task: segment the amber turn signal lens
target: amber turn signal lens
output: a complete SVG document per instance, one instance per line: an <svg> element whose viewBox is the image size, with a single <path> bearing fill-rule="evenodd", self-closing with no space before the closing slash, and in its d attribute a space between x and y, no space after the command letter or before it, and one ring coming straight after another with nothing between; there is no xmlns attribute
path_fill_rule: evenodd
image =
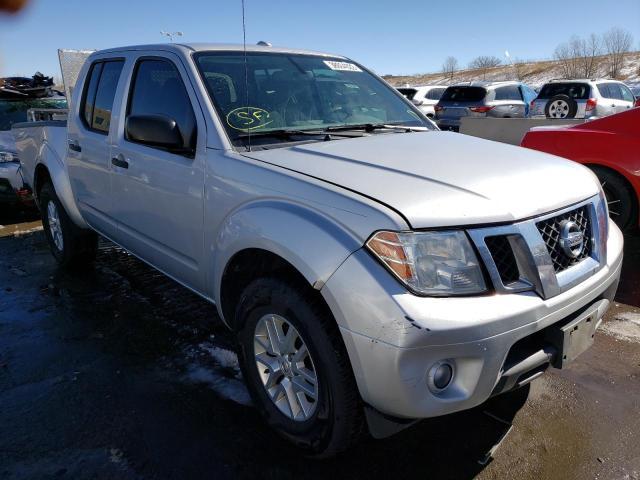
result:
<svg viewBox="0 0 640 480"><path fill-rule="evenodd" d="M407 280L413 278L412 264L408 260L403 246L397 234L393 232L384 232L380 232L370 239L367 245L391 270L403 280Z"/></svg>

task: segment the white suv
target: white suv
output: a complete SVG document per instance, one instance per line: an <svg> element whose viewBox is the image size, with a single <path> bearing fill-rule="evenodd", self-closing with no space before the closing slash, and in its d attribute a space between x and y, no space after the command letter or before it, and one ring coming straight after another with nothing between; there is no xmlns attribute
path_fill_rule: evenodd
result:
<svg viewBox="0 0 640 480"><path fill-rule="evenodd" d="M447 86L437 85L431 85L429 86L401 87L396 89L416 106L429 118L434 118L435 114L434 107L439 101Z"/></svg>
<svg viewBox="0 0 640 480"><path fill-rule="evenodd" d="M554 80L545 84L541 89L538 97L531 102L531 116L544 116L548 118L588 118L601 117L624 111L634 106L634 96L630 89L623 83L615 80L595 80L582 79L578 80Z"/></svg>

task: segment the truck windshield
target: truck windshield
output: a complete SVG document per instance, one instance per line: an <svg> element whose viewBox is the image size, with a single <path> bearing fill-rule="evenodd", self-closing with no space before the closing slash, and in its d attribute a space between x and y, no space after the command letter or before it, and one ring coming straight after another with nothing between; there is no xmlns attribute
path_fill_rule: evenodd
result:
<svg viewBox="0 0 640 480"><path fill-rule="evenodd" d="M319 131L333 127L348 127L361 128L365 125L397 125L435 129L413 106L408 104L396 91L358 65L345 59L311 55L280 53L247 52L247 68L245 73L245 57L242 51L226 52L205 52L195 55L196 62L214 105L234 145L242 145L246 143L250 133L256 136L268 135L269 131ZM272 135L271 142L291 140L287 135Z"/></svg>
<svg viewBox="0 0 640 480"><path fill-rule="evenodd" d="M9 130L14 123L27 122L27 111L30 109L67 109L67 103L63 96L54 98L21 99L0 99L0 131Z"/></svg>

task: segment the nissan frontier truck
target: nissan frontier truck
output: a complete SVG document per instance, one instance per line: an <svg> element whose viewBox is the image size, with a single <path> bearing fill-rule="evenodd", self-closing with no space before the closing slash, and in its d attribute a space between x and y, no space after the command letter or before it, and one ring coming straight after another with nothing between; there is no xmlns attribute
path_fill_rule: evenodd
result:
<svg viewBox="0 0 640 480"><path fill-rule="evenodd" d="M310 454L328 456L352 446L365 431L380 438L415 420L465 410L531 382L549 367L562 368L587 349L615 293L622 264L623 236L609 220L606 201L597 178L585 167L547 154L440 130L418 109L367 68L342 56L284 48L206 44L166 44L108 49L91 54L79 72L66 122L36 122L14 125L18 154L40 209L46 238L56 259L64 267L87 266L95 256L98 236L108 239L216 305L220 317L234 333L243 375L256 407L270 426Z"/></svg>

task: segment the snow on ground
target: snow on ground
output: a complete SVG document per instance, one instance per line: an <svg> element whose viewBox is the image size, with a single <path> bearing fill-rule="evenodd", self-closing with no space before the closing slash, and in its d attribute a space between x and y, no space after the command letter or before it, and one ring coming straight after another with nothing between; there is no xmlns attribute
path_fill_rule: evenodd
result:
<svg viewBox="0 0 640 480"><path fill-rule="evenodd" d="M640 343L640 313L626 312L622 312L615 315L615 317L611 320L604 322L600 328L603 332L618 339L627 341Z"/></svg>
<svg viewBox="0 0 640 480"><path fill-rule="evenodd" d="M533 87L540 87L545 83L553 79L563 78L560 66L556 61L546 60L548 61L527 62L514 65L503 65L495 68L487 69L485 73L481 70L462 70L455 73L452 80L442 73L420 74L403 76L385 75L385 79L395 86L435 84L445 85L467 81L495 81L514 80L518 78ZM629 85L640 84L640 52L633 52L627 55L624 65L621 71L620 78ZM608 78L606 63L602 61L596 77L601 78Z"/></svg>
<svg viewBox="0 0 640 480"><path fill-rule="evenodd" d="M197 384L204 384L213 390L221 397L242 405L251 406L252 402L240 371L237 355L232 351L215 345L211 342L205 342L198 345L195 349L191 348L184 355L191 360L187 368L184 381Z"/></svg>

